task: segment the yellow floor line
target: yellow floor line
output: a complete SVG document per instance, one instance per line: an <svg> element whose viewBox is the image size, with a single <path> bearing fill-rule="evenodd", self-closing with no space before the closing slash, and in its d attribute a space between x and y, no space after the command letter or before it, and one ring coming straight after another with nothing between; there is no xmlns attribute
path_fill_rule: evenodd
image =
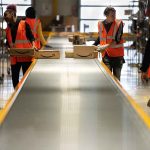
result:
<svg viewBox="0 0 150 150"><path fill-rule="evenodd" d="M150 116L143 110L141 106L137 103L136 102L127 92L120 83L118 79L117 78L113 76L111 72L103 62L100 62L100 63L109 75L110 75L111 79L115 80L116 84L117 82L118 87L127 98L130 103L137 113L141 118L149 129L150 129Z"/></svg>
<svg viewBox="0 0 150 150"><path fill-rule="evenodd" d="M0 112L0 126L2 124L8 113L15 100L15 98L16 98L24 83L29 74L35 65L36 64L36 60L34 60L29 68L26 72L24 76L22 78L12 94L8 100L5 106Z"/></svg>

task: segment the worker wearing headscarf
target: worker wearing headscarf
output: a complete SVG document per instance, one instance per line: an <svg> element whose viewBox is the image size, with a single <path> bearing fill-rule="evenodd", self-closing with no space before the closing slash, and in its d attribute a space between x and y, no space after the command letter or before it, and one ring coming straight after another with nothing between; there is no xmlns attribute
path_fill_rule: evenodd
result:
<svg viewBox="0 0 150 150"><path fill-rule="evenodd" d="M37 48L40 49L41 47L41 43L43 47L44 46L51 48L50 47L52 46L47 45L46 39L45 41L42 31L42 27L41 25L40 18L39 20L36 16L36 12L34 8L35 7L28 7L25 12L26 16L26 17L25 21L29 24L33 34L35 38L35 43Z"/></svg>
<svg viewBox="0 0 150 150"><path fill-rule="evenodd" d="M12 48L36 48L35 43L34 44L35 39L30 28L30 27L25 21L17 19L16 12L16 5L11 4L6 7L6 11L4 13L4 18L7 23L6 34L7 42L9 47ZM33 60L33 58L31 57L21 57L11 56L10 58L11 64L12 80L14 88L16 87L19 82L19 76L20 70L22 67L23 73L24 75L25 73L31 64Z"/></svg>

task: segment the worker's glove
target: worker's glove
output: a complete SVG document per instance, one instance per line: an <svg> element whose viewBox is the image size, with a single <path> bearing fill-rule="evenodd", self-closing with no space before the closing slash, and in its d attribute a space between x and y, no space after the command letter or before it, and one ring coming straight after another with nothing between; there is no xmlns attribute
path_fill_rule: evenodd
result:
<svg viewBox="0 0 150 150"><path fill-rule="evenodd" d="M104 50L106 49L110 46L107 44L105 45L98 45L97 47L97 51L102 53L102 52L106 51Z"/></svg>

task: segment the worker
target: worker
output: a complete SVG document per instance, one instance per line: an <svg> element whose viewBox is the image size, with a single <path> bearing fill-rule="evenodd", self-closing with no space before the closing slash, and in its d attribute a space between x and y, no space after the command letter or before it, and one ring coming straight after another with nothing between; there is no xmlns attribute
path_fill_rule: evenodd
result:
<svg viewBox="0 0 150 150"><path fill-rule="evenodd" d="M124 62L124 51L122 35L123 33L123 25L124 27L122 20L117 20L116 17L116 11L113 7L109 6L104 10L104 14L106 17L107 18L103 21L99 21L98 24L98 28L99 36L97 40L95 41L94 45L98 45L96 44L99 43L98 48L98 50L102 50L102 59L105 64L110 70L117 79L120 80L121 70Z"/></svg>
<svg viewBox="0 0 150 150"><path fill-rule="evenodd" d="M147 82L149 77L150 79L150 49L149 51L150 45L150 36L149 38L146 45L143 59L142 63L141 68L140 67L142 74L141 72L141 77L142 81L146 80Z"/></svg>
<svg viewBox="0 0 150 150"><path fill-rule="evenodd" d="M148 80L150 77L150 49L149 51L150 43L150 36L149 38L146 45L143 59L142 64L140 69L141 71L141 79L144 83L144 81L148 82ZM147 106L150 107L150 98L147 103Z"/></svg>
<svg viewBox="0 0 150 150"><path fill-rule="evenodd" d="M48 48L52 48L49 44L48 46L46 40L45 40L42 32L42 28L41 24L40 19L36 18L36 12L34 8L35 7L28 7L25 12L26 16L26 17L25 21L29 24L31 29L32 29L32 32L36 40L35 41L36 46L39 50L41 47L41 43L42 45L43 46L44 46Z"/></svg>
<svg viewBox="0 0 150 150"><path fill-rule="evenodd" d="M12 4L6 7L6 11L4 13L4 18L7 23L6 33L6 37L8 45L11 48L34 48L36 49L35 43L35 39L33 35L29 25L24 21L23 20L19 20L16 15L16 5ZM21 57L11 56L10 58L11 64L11 68L13 87L15 88L19 82L19 78L20 70L22 67L23 74L23 76L31 64L33 60L33 57L29 57L25 56L26 57Z"/></svg>

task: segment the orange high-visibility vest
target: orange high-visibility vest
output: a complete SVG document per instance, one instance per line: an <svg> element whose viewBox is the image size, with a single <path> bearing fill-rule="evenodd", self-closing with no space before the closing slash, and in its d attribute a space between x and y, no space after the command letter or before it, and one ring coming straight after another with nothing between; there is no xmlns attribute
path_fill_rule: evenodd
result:
<svg viewBox="0 0 150 150"><path fill-rule="evenodd" d="M40 39L40 38L37 31L38 31L38 26L40 22L40 20L38 19L30 18L26 18L26 20L25 20L29 25L31 29L35 39L35 44L36 48L40 49L41 48Z"/></svg>
<svg viewBox="0 0 150 150"><path fill-rule="evenodd" d="M112 24L108 33L107 32L102 22L100 20L98 23L98 28L100 40L100 45L103 45L108 44L114 41L115 39L115 37L121 22L123 21L119 20L115 20ZM120 42L116 44L111 47L107 48L102 54L102 56L103 58L106 54L107 52L108 56L113 57L119 57L124 56L124 51L123 40L122 38Z"/></svg>
<svg viewBox="0 0 150 150"><path fill-rule="evenodd" d="M10 46L10 48L32 48L32 46L31 42L27 39L26 34L25 21L20 21L18 27L16 37L15 43L12 43L12 40L11 31L10 27L7 27L6 30L6 34L8 42ZM12 65L16 64L18 62L29 62L33 61L33 58L31 57L26 57L28 56L22 57L11 56L10 59Z"/></svg>

